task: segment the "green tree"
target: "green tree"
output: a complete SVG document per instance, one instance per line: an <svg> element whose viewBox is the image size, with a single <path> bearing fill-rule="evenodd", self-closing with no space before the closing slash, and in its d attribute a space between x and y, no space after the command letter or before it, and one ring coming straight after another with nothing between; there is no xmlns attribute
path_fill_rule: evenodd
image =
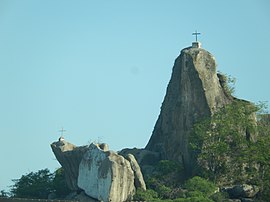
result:
<svg viewBox="0 0 270 202"><path fill-rule="evenodd" d="M258 136L257 141L251 144L248 153L249 158L248 159L249 166L247 170L248 173L252 176L253 176L252 182L259 186L260 188L260 198L263 200L268 200L270 197L270 180L269 182L270 176L270 114L259 114L258 119Z"/></svg>
<svg viewBox="0 0 270 202"><path fill-rule="evenodd" d="M219 111L214 114L211 118L203 120L194 126L194 130L190 137L190 144L191 148L194 152L195 159L197 159L199 171L216 182L222 183L241 182L246 179L246 175L241 175L243 172L243 166L248 160L248 154L249 146L255 139L257 133L257 129L255 119L255 112L259 109L254 105L253 105L248 102L236 100Z"/></svg>
<svg viewBox="0 0 270 202"><path fill-rule="evenodd" d="M163 199L168 199L175 198L178 193L177 189L180 184L181 178L181 172L184 168L178 162L166 160L161 160L156 166L153 172L152 176L147 178L146 181L147 188L151 189L158 193L158 198Z"/></svg>
<svg viewBox="0 0 270 202"><path fill-rule="evenodd" d="M13 180L14 184L11 188L11 196L13 197L26 198L32 198L47 199L48 195L51 193L55 193L57 197L58 198L62 198L66 196L70 191L67 186L65 181L64 174L64 170L61 168L57 169L54 173L52 173L46 168L47 169L42 169L36 172L31 172L25 175L24 175L19 179L17 179Z"/></svg>
<svg viewBox="0 0 270 202"><path fill-rule="evenodd" d="M9 193L4 190L1 190L0 193L0 198L3 197L8 197L9 195Z"/></svg>
<svg viewBox="0 0 270 202"><path fill-rule="evenodd" d="M215 193L216 190L217 192L217 187L211 182L205 179L198 176L196 176L190 179L186 182L184 187L189 191L189 194L194 197L194 196L197 197L201 196L205 197L209 197Z"/></svg>
<svg viewBox="0 0 270 202"><path fill-rule="evenodd" d="M259 198L264 201L270 198L270 119L270 115L266 114L265 106L260 104L261 105L256 106L244 101L236 100L219 111L214 114L211 118L203 120L194 126L194 129L190 136L190 147L193 151L195 160L197 158L198 168L199 168L196 172L214 181L220 185L224 184L239 183L247 183L257 185L260 189Z"/></svg>
<svg viewBox="0 0 270 202"><path fill-rule="evenodd" d="M45 199L49 196L47 195L52 192L52 178L53 176L48 169L43 169L36 172L31 172L28 174L24 175L19 179L12 180L15 184L13 185L11 189L11 193L13 197L26 198L34 198Z"/></svg>
<svg viewBox="0 0 270 202"><path fill-rule="evenodd" d="M57 197L62 198L66 196L70 191L66 183L64 170L62 167L58 169L54 172L52 183L52 187L53 191L57 196Z"/></svg>
<svg viewBox="0 0 270 202"><path fill-rule="evenodd" d="M158 193L151 189L147 189L145 192L143 189L139 188L136 192L135 197L134 195L133 200L140 201L153 201L158 199Z"/></svg>

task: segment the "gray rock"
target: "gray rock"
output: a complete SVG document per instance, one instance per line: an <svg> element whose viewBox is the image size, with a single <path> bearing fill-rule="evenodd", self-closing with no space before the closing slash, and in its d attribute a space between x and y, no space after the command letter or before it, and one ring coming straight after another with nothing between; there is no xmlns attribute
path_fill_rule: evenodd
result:
<svg viewBox="0 0 270 202"><path fill-rule="evenodd" d="M222 189L223 193L224 191L227 192L229 194L230 198L252 198L259 192L259 188L258 187L254 185L243 184L241 185L235 185L230 187L226 187Z"/></svg>
<svg viewBox="0 0 270 202"><path fill-rule="evenodd" d="M57 197L56 193L51 193L48 195L48 199L51 200L58 198Z"/></svg>
<svg viewBox="0 0 270 202"><path fill-rule="evenodd" d="M161 160L160 158L160 154L157 152L155 152L143 149L134 148L132 149L126 148L117 153L124 156L125 157L129 154L130 154L134 155L140 167L142 172L145 177L151 175L153 171L156 164Z"/></svg>
<svg viewBox="0 0 270 202"><path fill-rule="evenodd" d="M224 89L222 87L216 73L216 63L214 58L210 53L203 49L190 47L182 50L180 56L175 61L172 74L171 79L168 85L166 95L162 104L161 111L155 126L151 137L145 149L155 152L159 152L162 159L175 160L184 163L185 172L188 177L191 174L193 165L192 155L188 147L188 136L194 124L199 120L206 117L210 117L216 110L231 102L232 98L226 94Z"/></svg>
<svg viewBox="0 0 270 202"><path fill-rule="evenodd" d="M73 191L77 191L79 189L77 185L78 174L79 170L79 165L83 156L87 149L87 146L78 147L64 140L59 140L59 141L52 143L51 146L53 152L56 157L56 158L63 168L65 172L65 176L68 188Z"/></svg>
<svg viewBox="0 0 270 202"><path fill-rule="evenodd" d="M76 195L73 199L74 200L78 200L80 202L99 202L99 200L94 199L86 195L85 192L82 191L81 193Z"/></svg>
<svg viewBox="0 0 270 202"><path fill-rule="evenodd" d="M134 149L126 148L117 153L121 154L119 155L128 156L126 155L130 154L134 155L136 159L140 166L143 165L153 165L157 163L161 160L160 158L160 154L157 152L150 151L145 149L133 148Z"/></svg>
<svg viewBox="0 0 270 202"><path fill-rule="evenodd" d="M85 191L85 193L91 197L105 202L113 201L120 201L118 202L126 201L132 198L135 193L134 178L134 173L131 167L130 162L123 157L114 152L110 151L105 151L100 148L98 144L91 144L88 149L83 158L79 166L78 186Z"/></svg>
<svg viewBox="0 0 270 202"><path fill-rule="evenodd" d="M255 196L259 191L259 187L255 185L252 185L244 184L240 186L242 188L243 192L243 197L246 198L251 198Z"/></svg>
<svg viewBox="0 0 270 202"><path fill-rule="evenodd" d="M250 198L241 198L241 202L255 202L255 200Z"/></svg>
<svg viewBox="0 0 270 202"><path fill-rule="evenodd" d="M146 185L144 181L144 180L140 167L135 158L132 154L128 154L126 158L130 163L132 169L134 173L134 184L136 189L140 188L144 190L146 190Z"/></svg>

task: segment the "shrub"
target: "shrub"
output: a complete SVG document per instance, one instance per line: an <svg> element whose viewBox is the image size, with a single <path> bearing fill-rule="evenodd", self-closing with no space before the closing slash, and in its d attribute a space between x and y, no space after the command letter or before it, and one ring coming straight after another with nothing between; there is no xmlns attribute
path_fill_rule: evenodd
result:
<svg viewBox="0 0 270 202"><path fill-rule="evenodd" d="M161 175L166 175L174 172L178 172L182 170L182 168L180 164L178 162L174 161L164 160L162 160L158 163L157 168L157 172Z"/></svg>
<svg viewBox="0 0 270 202"><path fill-rule="evenodd" d="M153 200L158 199L158 195L157 192L153 191L155 190L149 189L148 188L145 192L143 189L139 188L138 190L137 188L136 194L134 196L133 200L142 201L155 201Z"/></svg>
<svg viewBox="0 0 270 202"><path fill-rule="evenodd" d="M189 190L190 192L190 194L196 194L192 196L203 196L208 197L212 195L216 190L217 189L215 185L207 180L198 176L196 176L188 180L185 184L185 188Z"/></svg>

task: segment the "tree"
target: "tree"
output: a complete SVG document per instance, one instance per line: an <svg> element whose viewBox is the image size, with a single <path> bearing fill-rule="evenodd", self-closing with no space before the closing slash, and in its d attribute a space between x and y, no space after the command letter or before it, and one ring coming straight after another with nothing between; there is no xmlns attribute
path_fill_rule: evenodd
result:
<svg viewBox="0 0 270 202"><path fill-rule="evenodd" d="M211 182L198 176L196 176L188 180L185 184L185 188L191 192L196 193L201 193L197 195L202 195L204 197L209 197L215 193L216 190L217 192L217 187Z"/></svg>
<svg viewBox="0 0 270 202"><path fill-rule="evenodd" d="M261 104L256 106L244 101L235 100L233 102L214 114L211 118L202 120L194 126L194 129L190 136L190 147L193 151L195 157L199 166L197 172L203 176L212 180L220 185L238 183L247 183L259 186L260 191L259 195L259 199L266 200L270 198L270 184L269 180L270 176L270 115L265 113L266 106Z"/></svg>
<svg viewBox="0 0 270 202"><path fill-rule="evenodd" d="M220 184L223 184L236 182L240 183L247 179L247 175L243 175L244 167L243 165L247 163L250 144L254 142L257 132L257 127L255 119L255 113L258 109L256 106L244 101L237 100L229 104L219 111L214 114L211 118L203 120L195 125L190 137L190 144L191 148L194 152L195 159L197 159L199 170L198 172L202 172L206 177L211 179Z"/></svg>
<svg viewBox="0 0 270 202"><path fill-rule="evenodd" d="M3 197L8 197L9 195L9 193L4 190L1 190L0 193L0 198Z"/></svg>
<svg viewBox="0 0 270 202"><path fill-rule="evenodd" d="M65 181L64 174L64 170L61 168L57 169L54 173L50 173L50 171L46 168L47 169L43 169L36 172L31 172L25 175L24 175L19 179L11 180L15 183L11 188L11 196L15 197L24 198L32 198L47 199L49 194L51 193L55 193L57 197L58 198L62 198L66 196L70 191L67 186Z"/></svg>
<svg viewBox="0 0 270 202"><path fill-rule="evenodd" d="M32 198L47 199L48 195L52 192L52 180L53 176L48 169L43 169L36 172L31 172L28 174L24 175L19 179L12 180L15 184L13 185L11 189L11 193L13 197L26 198Z"/></svg>
<svg viewBox="0 0 270 202"><path fill-rule="evenodd" d="M61 168L57 169L54 174L54 177L52 181L52 187L54 192L57 196L61 198L66 196L70 191L67 186L64 174L64 170L61 166Z"/></svg>
<svg viewBox="0 0 270 202"><path fill-rule="evenodd" d="M146 191L140 188L136 191L136 193L133 199L133 200L144 201L154 201L158 199L158 195L157 192L153 191L155 190L150 189L146 190Z"/></svg>
<svg viewBox="0 0 270 202"><path fill-rule="evenodd" d="M270 197L270 181L269 183L270 175L270 114L259 114L258 119L259 119L258 124L258 137L257 141L251 144L250 147L248 154L249 158L248 157L249 169L246 171L249 172L253 177L253 183L254 183L260 187L260 194L259 194L261 199L267 201Z"/></svg>

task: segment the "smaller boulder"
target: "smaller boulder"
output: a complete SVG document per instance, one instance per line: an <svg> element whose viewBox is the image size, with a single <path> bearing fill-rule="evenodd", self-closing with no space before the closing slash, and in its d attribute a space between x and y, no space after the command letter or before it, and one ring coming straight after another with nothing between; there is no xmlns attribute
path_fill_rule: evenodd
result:
<svg viewBox="0 0 270 202"><path fill-rule="evenodd" d="M149 151L145 149L141 149L135 148L132 149L126 148L117 153L126 157L129 154L131 154L135 156L136 160L137 161L144 176L144 177L149 176L151 175L154 169L156 164L161 160L160 158L160 154L157 152Z"/></svg>
<svg viewBox="0 0 270 202"><path fill-rule="evenodd" d="M259 192L259 188L258 187L254 185L243 184L241 185L236 185L229 187L223 188L222 190L228 193L231 199L232 198L252 198Z"/></svg>
<svg viewBox="0 0 270 202"><path fill-rule="evenodd" d="M255 202L255 200L251 198L241 198L241 202Z"/></svg>
<svg viewBox="0 0 270 202"><path fill-rule="evenodd" d="M140 188L144 190L146 190L146 185L144 181L144 180L140 167L135 158L132 154L128 154L126 157L126 158L130 163L132 170L133 170L135 179L134 180L135 187L136 189Z"/></svg>

